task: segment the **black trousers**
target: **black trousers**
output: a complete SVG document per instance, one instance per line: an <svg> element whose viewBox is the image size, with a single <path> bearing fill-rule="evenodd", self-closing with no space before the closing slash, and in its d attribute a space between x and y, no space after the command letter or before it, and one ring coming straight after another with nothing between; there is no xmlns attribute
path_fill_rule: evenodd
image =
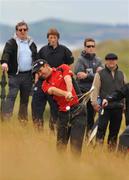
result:
<svg viewBox="0 0 129 180"><path fill-rule="evenodd" d="M108 124L109 122L109 131L108 140L108 144L115 147L117 142L117 137L120 129L122 118L122 110L123 112L122 108L117 108L115 109L106 109L104 110L104 114L102 115L100 115L99 119L97 135L96 134L97 141L103 143L104 139Z"/></svg>
<svg viewBox="0 0 129 180"><path fill-rule="evenodd" d="M43 92L43 90L41 88L43 81L41 80L39 80L35 85L33 89L32 101L31 105L32 109L32 117L33 121L43 121L43 117L45 109L45 108L47 101L49 102L51 115L52 115L52 119L55 123L58 117L58 108L56 103L53 99L52 96L49 95Z"/></svg>
<svg viewBox="0 0 129 180"><path fill-rule="evenodd" d="M15 101L18 93L20 90L20 104L19 108L18 117L20 119L27 120L28 118L28 106L29 96L31 91L32 85L32 78L30 70L29 72L21 73L20 73L17 75L9 75L9 90L5 103L4 107L4 111L5 115L8 114L10 114L10 116L13 112Z"/></svg>
<svg viewBox="0 0 129 180"><path fill-rule="evenodd" d="M71 116L72 111L67 111L69 112L59 112L59 117L57 125L57 149L60 150L65 149L67 145L69 140L70 140L71 150L74 154L80 154L82 149L83 138L84 136L86 124L86 113L83 111L81 112L76 116L72 119L70 118Z"/></svg>
<svg viewBox="0 0 129 180"><path fill-rule="evenodd" d="M92 105L90 99L87 104L87 133L91 130L94 124L95 112Z"/></svg>

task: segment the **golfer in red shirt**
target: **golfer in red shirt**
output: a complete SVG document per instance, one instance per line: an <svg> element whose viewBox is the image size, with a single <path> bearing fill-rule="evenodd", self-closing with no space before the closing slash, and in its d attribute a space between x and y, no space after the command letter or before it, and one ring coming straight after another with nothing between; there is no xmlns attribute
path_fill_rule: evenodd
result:
<svg viewBox="0 0 129 180"><path fill-rule="evenodd" d="M33 68L33 73L38 73L38 75L43 77L45 80L42 85L42 88L44 92L49 94L53 96L53 99L57 102L59 110L59 119L57 125L57 146L58 150L62 150L66 149L68 142L69 138L72 152L76 154L80 155L81 152L83 139L86 125L86 113L84 109L80 110L82 111L77 112L77 109L79 105L79 100L73 85L72 82L72 78L73 74L69 66L65 64L62 65L57 68L53 68L49 66L49 65L45 60L41 59L39 59L34 63ZM74 112L76 112L75 116Z"/></svg>

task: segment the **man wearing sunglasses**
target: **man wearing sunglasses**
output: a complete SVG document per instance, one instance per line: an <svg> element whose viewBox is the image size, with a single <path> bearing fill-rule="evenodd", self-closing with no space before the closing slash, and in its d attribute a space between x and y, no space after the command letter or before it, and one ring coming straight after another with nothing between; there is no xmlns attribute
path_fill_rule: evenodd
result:
<svg viewBox="0 0 129 180"><path fill-rule="evenodd" d="M27 122L28 118L27 108L28 106L29 97L32 85L32 78L31 74L32 66L32 62L36 60L37 52L37 48L35 44L32 39L28 36L28 24L23 21L17 24L15 28L16 31L14 37L7 41L3 51L1 62L2 66L2 71L6 71L8 73L9 85L9 91L6 99L4 111L4 117L7 119L12 116L14 105L18 92L19 90L20 92L20 105L18 115L18 119L22 122Z"/></svg>
<svg viewBox="0 0 129 180"><path fill-rule="evenodd" d="M99 70L102 69L101 59L96 56L96 50L95 45L96 47L95 40L91 38L88 38L84 40L84 49L81 53L81 55L78 60L75 66L75 72L77 79L77 81L82 92L83 93L84 93L90 90L90 88L91 88L95 73ZM87 104L87 137L94 124L94 119L95 113L93 108L91 104L91 103L90 99Z"/></svg>

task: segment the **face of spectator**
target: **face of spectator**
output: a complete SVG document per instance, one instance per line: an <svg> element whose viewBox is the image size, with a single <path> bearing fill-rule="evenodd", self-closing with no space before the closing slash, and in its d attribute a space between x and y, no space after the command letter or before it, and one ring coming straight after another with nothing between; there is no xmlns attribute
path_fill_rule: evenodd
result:
<svg viewBox="0 0 129 180"><path fill-rule="evenodd" d="M107 67L111 69L115 69L117 64L117 60L112 59L108 60L108 58L105 63Z"/></svg>
<svg viewBox="0 0 129 180"><path fill-rule="evenodd" d="M95 42L89 41L87 42L86 43L85 49L87 53L91 54L95 53L96 49L95 48Z"/></svg>
<svg viewBox="0 0 129 180"><path fill-rule="evenodd" d="M57 47L58 43L58 37L55 35L49 35L48 38L48 42L53 48Z"/></svg>
<svg viewBox="0 0 129 180"><path fill-rule="evenodd" d="M20 26L19 25L16 31L16 34L19 39L23 40L27 39L28 28L24 25Z"/></svg>

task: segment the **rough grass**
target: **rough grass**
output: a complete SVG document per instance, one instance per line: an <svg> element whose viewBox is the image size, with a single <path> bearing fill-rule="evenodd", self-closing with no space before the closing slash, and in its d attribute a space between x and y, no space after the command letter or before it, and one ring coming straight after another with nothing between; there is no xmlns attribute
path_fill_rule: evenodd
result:
<svg viewBox="0 0 129 180"><path fill-rule="evenodd" d="M82 155L80 159L73 158L70 152L69 144L66 153L60 155L56 150L56 136L49 131L48 124L49 110L47 106L45 113L45 123L44 132L35 131L30 115L30 103L29 106L29 115L30 119L28 123L25 127L20 124L17 119L18 106L18 102L16 102L13 118L9 122L0 123L0 180L63 180L110 180L128 180L129 172L128 173L129 165L129 156L124 156L120 154L108 152L106 145L106 141L103 149L100 147L93 148L93 146L87 147L85 140L84 142ZM125 126L123 121L121 132Z"/></svg>
<svg viewBox="0 0 129 180"><path fill-rule="evenodd" d="M104 180L129 180L129 156L124 157L123 155L119 155L115 153L109 153L106 148L106 142L103 150L99 147L95 148L91 147L87 147L85 141L84 144L81 159L75 159L71 156L69 148L65 154L58 154L56 150L56 137L49 132L47 120L49 115L47 108L45 116L46 119L44 133L39 133L34 130L33 125L31 119L26 127L22 127L17 120L18 104L19 99L16 100L14 115L11 121L12 122L0 123L0 180ZM129 80L129 75L128 71L129 65L129 41L122 40L120 41L109 41L98 44L97 54L103 59L106 53L111 52L117 53L119 57L119 64L122 69L126 74ZM79 51L75 51L73 56L77 57L79 55ZM30 103L29 105L29 118L31 114ZM123 121L121 132L125 126Z"/></svg>
<svg viewBox="0 0 129 180"><path fill-rule="evenodd" d="M95 148L87 147L85 141L84 144L81 159L75 159L70 155L69 145L66 154L58 154L56 150L56 137L49 132L48 125L46 122L45 125L44 133L39 133L34 130L31 120L26 127L21 127L16 118L10 121L12 122L0 123L0 179L3 180L57 180L110 180L127 180L129 175L129 156L124 157L123 155L119 155L115 153L109 153L106 148L106 144L103 150L99 147Z"/></svg>

